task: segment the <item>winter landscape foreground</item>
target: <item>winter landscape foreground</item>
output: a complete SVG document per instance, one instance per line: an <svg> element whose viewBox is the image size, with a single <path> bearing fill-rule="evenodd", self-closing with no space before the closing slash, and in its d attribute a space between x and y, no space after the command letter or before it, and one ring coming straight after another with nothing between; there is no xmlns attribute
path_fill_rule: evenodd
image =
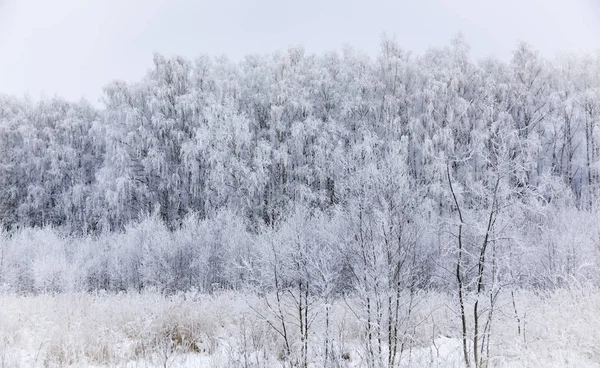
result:
<svg viewBox="0 0 600 368"><path fill-rule="evenodd" d="M112 366L135 367L276 367L287 366L282 338L268 323L277 323L275 316L270 314L265 300L254 295L237 292L220 292L210 296L193 293L179 294L166 298L153 292L111 295L82 293L31 296L5 295L1 296L0 327L0 364L4 367L55 367ZM571 289L548 293L518 292L513 302L508 296L499 300L493 323L489 347L489 366L506 367L595 367L600 360L600 319L596 310L600 299L596 290ZM417 310L408 321L403 322L403 351L399 352L398 365L409 367L463 367L459 320L451 306L456 302L452 297L441 293L429 292L416 295ZM318 367L369 367L361 320L352 310L359 308L354 298L330 304L329 336L325 335L324 316L325 304L321 301L315 302L316 317L312 323L309 339L308 365ZM295 352L301 342L289 309L291 333L289 337ZM264 320L256 312L256 308L268 314ZM384 345L382 359L386 364L387 352Z"/></svg>
<svg viewBox="0 0 600 368"><path fill-rule="evenodd" d="M517 44L511 60L472 60L468 43L459 35L448 46L417 55L405 51L392 39L384 38L375 59L351 48L316 56L297 46L271 55L250 55L239 61L203 55L193 60L155 55L153 66L139 82L114 81L105 87L102 107L55 98L36 100L0 95L0 361L2 366L323 367L591 367L600 365L600 72L600 54L565 55L549 61L528 44Z"/></svg>

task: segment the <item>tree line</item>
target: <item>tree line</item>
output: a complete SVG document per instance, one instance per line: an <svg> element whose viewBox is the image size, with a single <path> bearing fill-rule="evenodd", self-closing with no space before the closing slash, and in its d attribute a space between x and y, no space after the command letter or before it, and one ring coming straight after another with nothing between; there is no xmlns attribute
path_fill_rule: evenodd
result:
<svg viewBox="0 0 600 368"><path fill-rule="evenodd" d="M82 234L121 229L158 209L161 219L173 230L191 213L207 219L226 208L246 217L252 229L281 221L297 204L326 212L354 201L365 170L380 170L391 163L402 166L412 194L428 204L429 217L454 212L447 188L446 171L473 189L465 197L466 207L477 208L483 199L477 193L496 179L498 170L521 203L534 201L542 206L559 200L579 210L594 207L600 174L600 56L566 56L550 61L526 44L518 45L509 63L490 58L475 63L470 56L468 44L458 36L449 46L416 56L400 48L394 40L384 39L376 59L352 49L318 55L308 54L300 47L268 55L250 55L235 63L224 58L201 56L194 60L154 55L154 66L139 83L112 82L104 88L103 107L99 109L84 101L68 102L57 97L36 102L3 95L0 99L0 219L6 229L52 225Z"/></svg>
<svg viewBox="0 0 600 368"><path fill-rule="evenodd" d="M408 345L422 291L434 289L455 295L465 364L480 367L490 355L491 326L499 294L510 295L519 335L525 322L512 292L521 288L550 289L590 282L598 286L600 155L600 55L565 56L549 61L528 44L518 44L509 62L491 58L474 62L464 39L458 36L449 46L413 56L391 39L384 39L375 59L350 48L320 55L309 54L299 47L268 55L249 55L237 63L222 57L201 56L194 60L155 54L153 67L139 83L112 82L104 88L103 107L55 98L38 101L0 95L0 290L26 293L104 290L114 292L153 289L166 293L194 290L209 293L224 289L251 290L264 297L267 308L258 312L281 339L284 355L301 366L308 366L312 322L318 317L326 331L322 349L326 360L331 358L330 309L334 301L352 297L351 310L360 318L364 358L373 366L395 366Z"/></svg>

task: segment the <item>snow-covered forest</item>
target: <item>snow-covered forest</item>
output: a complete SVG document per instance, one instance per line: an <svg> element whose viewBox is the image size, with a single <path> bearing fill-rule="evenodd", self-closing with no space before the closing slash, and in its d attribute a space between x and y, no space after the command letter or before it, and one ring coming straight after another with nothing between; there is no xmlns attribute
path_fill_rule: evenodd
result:
<svg viewBox="0 0 600 368"><path fill-rule="evenodd" d="M192 60L155 54L153 66L142 80L134 82L113 81L105 86L102 107L55 98L36 100L0 95L0 285L3 305L57 304L56 297L76 306L90 303L107 315L99 303L150 305L157 326L135 320L135 310L110 317L140 327L137 335L126 328L93 323L142 345L116 346L105 332L61 344L56 353L50 344L16 338L15 315L7 308L2 323L4 358L19 346L33 345L34 364L124 364L143 355L153 364L176 364L176 354L212 354L222 360L208 365L228 367L293 367L498 366L504 364L580 366L600 361L600 317L593 313L600 277L600 55L564 55L550 60L525 43L516 46L511 60L471 58L468 43L459 35L449 46L416 56L385 37L375 58L351 48L315 56L298 47L267 55L249 55L239 61L204 55ZM559 320L563 314L582 328L544 329L544 318ZM92 355L78 343L106 348ZM79 315L77 327L90 318Z"/></svg>

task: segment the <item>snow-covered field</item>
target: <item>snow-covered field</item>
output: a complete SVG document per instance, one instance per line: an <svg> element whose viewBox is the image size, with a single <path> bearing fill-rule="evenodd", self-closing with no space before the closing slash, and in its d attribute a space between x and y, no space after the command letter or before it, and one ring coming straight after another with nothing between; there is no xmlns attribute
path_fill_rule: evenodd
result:
<svg viewBox="0 0 600 368"><path fill-rule="evenodd" d="M282 338L269 323L278 324L264 297L237 292L222 292L211 296L189 293L166 297L149 291L138 294L68 294L25 296L6 294L0 296L0 367L7 367L89 367L111 366L128 367L280 367L293 366L294 358L285 358ZM600 367L600 292L586 288L542 294L530 292L516 292L514 306L509 292L503 294L496 305L491 335L489 366L508 367ZM406 331L406 342L401 357L401 367L463 367L459 320L456 310L456 303L451 296L431 292L418 296L419 302ZM361 320L354 312L356 300L337 300L330 308L329 338L331 349L329 364L324 361L325 331L323 323L324 305L315 305L308 348L310 366L362 367L368 365ZM289 311L289 336L293 352L300 345L291 311Z"/></svg>

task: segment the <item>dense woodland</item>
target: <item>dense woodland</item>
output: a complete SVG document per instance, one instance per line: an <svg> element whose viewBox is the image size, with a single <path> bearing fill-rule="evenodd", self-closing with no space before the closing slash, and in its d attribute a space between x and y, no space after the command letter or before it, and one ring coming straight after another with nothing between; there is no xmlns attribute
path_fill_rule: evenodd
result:
<svg viewBox="0 0 600 368"><path fill-rule="evenodd" d="M301 47L268 55L250 55L238 62L202 55L195 60L155 55L153 67L139 83L116 81L106 85L101 110L84 101L74 103L57 98L36 101L0 96L0 215L6 242L34 228L51 228L62 236L117 237L144 230L144 222L152 221L151 237L174 237L205 232L188 240L215 244L182 246L191 253L205 248L240 267L213 264L230 272L248 267L248 262L237 262L224 243L239 248L235 256L265 251L263 243L276 242L273 252L285 251L283 244L302 243L308 257L328 248L341 269L353 274L355 251L366 244L386 254L385 260L363 258L362 263L398 263L397 256L422 268L418 282L439 283L445 255L456 253L457 233L460 229L465 249L475 263L480 243L493 244L493 259L511 270L495 269L498 274L512 273L515 279L555 286L562 277L592 277L596 272L587 271L600 250L600 235L596 215L600 172L600 56L564 56L550 62L528 44L518 44L509 63L491 58L476 62L469 56L469 46L460 35L447 47L416 56L402 49L393 39L383 39L379 55L374 59L350 48L322 55L307 54ZM240 283L214 272L210 276L229 286ZM131 280L102 287L129 288ZM177 241L160 240L167 253Z"/></svg>
<svg viewBox="0 0 600 368"><path fill-rule="evenodd" d="M374 59L350 48L322 55L307 54L301 47L268 55L250 55L235 63L223 57L200 56L195 60L155 55L153 67L142 81L131 83L116 81L106 85L101 110L84 101L70 102L57 98L36 101L0 96L0 217L7 242L32 229L50 227L62 237L94 235L89 239L124 236L144 229L144 223L150 221L152 237L176 237L184 233L205 232L188 240L215 244L182 246L191 253L205 248L240 267L212 264L228 271L248 268L250 263L233 261L244 248L246 256L269 249L262 243L276 242L273 252L285 251L283 244L302 243L306 248L292 251L320 258L314 253L328 248L341 269L354 274L354 262L398 264L400 256L420 267L419 282L439 284L445 256L456 253L457 234L460 230L466 252L475 263L480 243L485 242L484 253L493 254L499 276L510 272L518 280L555 286L562 277L590 278L597 273L588 270L600 249L596 207L600 177L600 56L564 56L550 62L528 44L518 44L509 63L492 58L474 62L469 54L469 46L460 35L447 47L416 56L402 49L393 39L383 39L379 55ZM367 243L387 256L380 260L375 253L361 260L351 259ZM229 287L240 283L214 271L211 275ZM110 288L131 288L130 281L101 286ZM167 253L177 241L160 240ZM227 242L240 250L228 256ZM67 258L78 252L65 250Z"/></svg>
<svg viewBox="0 0 600 368"><path fill-rule="evenodd" d="M104 108L98 110L84 101L74 103L55 98L34 102L2 95L0 102L0 189L0 217L6 229L52 225L83 234L122 229L126 224L158 209L160 218L173 230L192 212L202 219L213 218L220 210L228 209L247 219L250 232L282 220L298 204L325 212L348 207L364 190L383 194L380 189L365 186L369 178L383 185L385 176L394 176L388 185L406 186L416 201L427 208L427 221L453 213L446 172L448 166L467 208L484 209L485 193L499 176L504 195L527 205L560 205L580 209L591 209L600 177L600 56L566 57L550 62L525 43L518 46L510 62L488 59L475 63L469 55L469 45L459 37L449 47L431 50L419 57L403 50L392 40L383 40L380 53L374 60L354 50L312 56L299 47L271 55L251 55L239 62L205 56L193 60L155 55L154 66L142 81L134 83L114 82L104 87Z"/></svg>
<svg viewBox="0 0 600 368"><path fill-rule="evenodd" d="M513 292L522 289L547 290L590 283L598 286L600 247L600 54L569 56L548 60L526 43L517 45L510 62L490 58L475 62L464 39L458 36L449 46L415 55L402 49L393 39L383 39L378 57L372 58L351 48L316 56L296 47L270 55L250 55L235 63L223 57L201 56L194 60L157 55L145 78L132 84L116 80L105 87L102 107L54 98L35 101L0 95L0 285L3 290L26 293L77 291L140 291L150 288L169 294L180 291L252 290L266 298L265 318L282 339L287 354L307 366L313 301L320 300L328 336L330 303L350 295L359 301L355 313L364 324L365 353L374 366L394 365L408 338L404 330L423 290L438 290L454 296L461 325L465 361L481 367L495 303L499 295L511 295L517 322L521 323ZM331 341L324 340L326 360ZM282 312L292 306L294 317Z"/></svg>

